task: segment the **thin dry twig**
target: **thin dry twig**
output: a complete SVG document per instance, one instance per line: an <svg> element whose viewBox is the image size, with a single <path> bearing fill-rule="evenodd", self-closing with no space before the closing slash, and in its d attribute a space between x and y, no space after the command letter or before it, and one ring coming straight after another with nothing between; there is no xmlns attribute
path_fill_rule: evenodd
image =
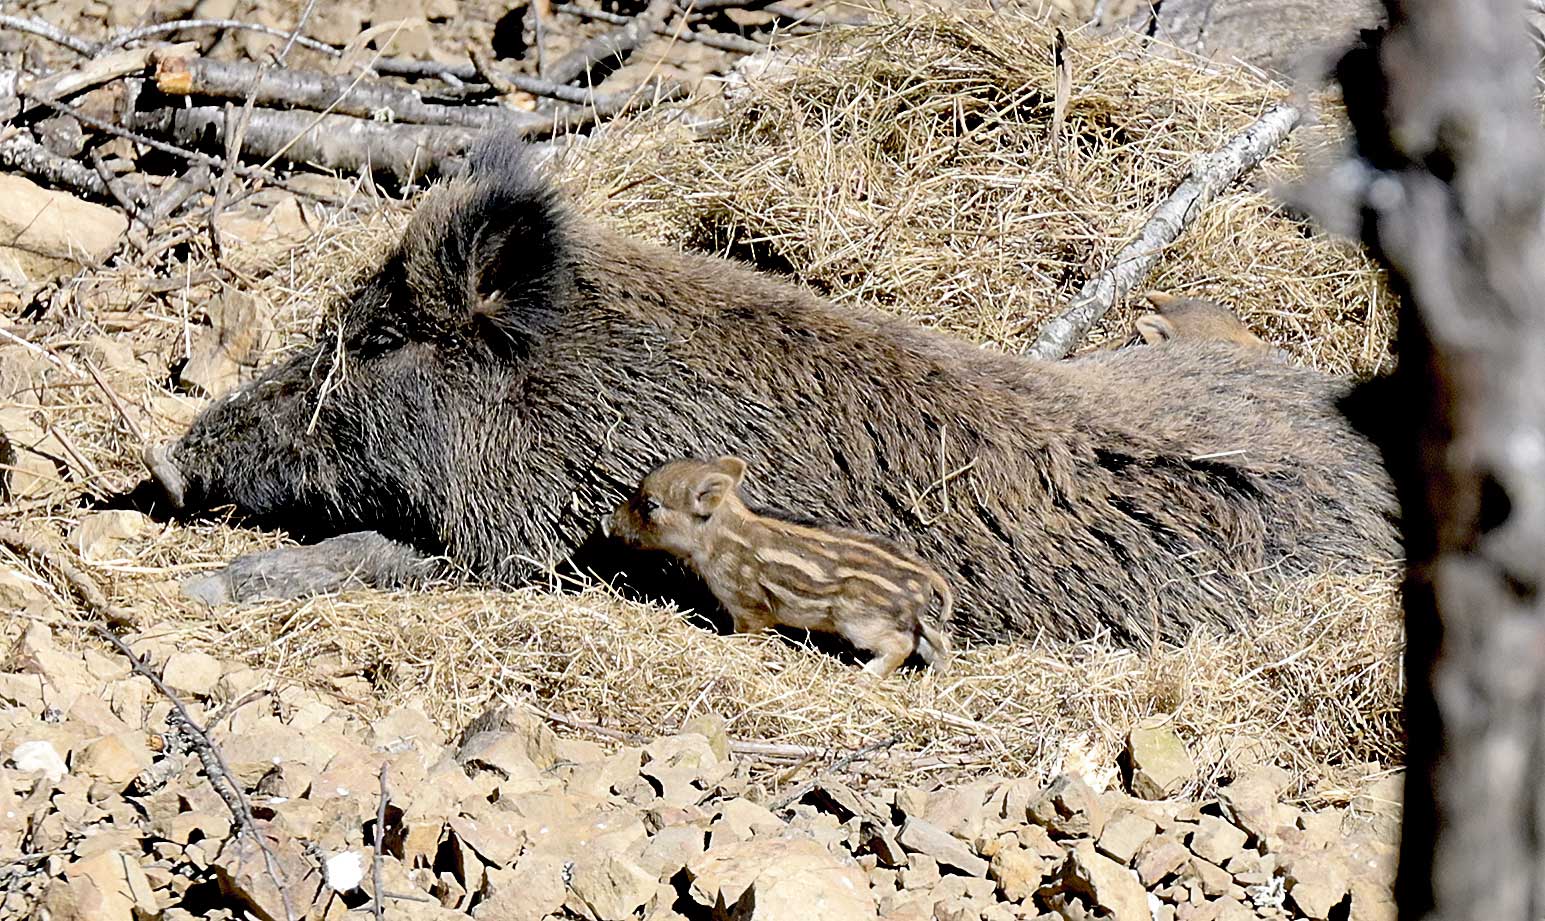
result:
<svg viewBox="0 0 1545 921"><path fill-rule="evenodd" d="M588 40L549 67L544 76L556 83L567 84L583 78L593 70L609 61L622 61L647 38L664 28L673 8L673 0L651 0L646 9L613 32Z"/></svg>
<svg viewBox="0 0 1545 921"><path fill-rule="evenodd" d="M698 31L691 29L681 29L678 34L681 40L699 43L712 48L742 54L754 54L768 50L766 45L738 36L712 31ZM553 6L553 11L581 18L618 25L625 25L633 21L634 17L583 7L570 3L560 3ZM663 24L653 30L657 35L669 37L676 35L677 31Z"/></svg>
<svg viewBox="0 0 1545 921"><path fill-rule="evenodd" d="M9 15L0 14L0 28L23 32L38 36L88 57L94 56L99 50L97 46L64 32L51 24L44 21Z"/></svg>
<svg viewBox="0 0 1545 921"><path fill-rule="evenodd" d="M388 775L388 763L383 761L379 769L379 798L374 832L372 869L373 889L373 911L376 921L383 921L385 896L382 875L382 862L384 846L384 829L389 798Z"/></svg>
<svg viewBox="0 0 1545 921"><path fill-rule="evenodd" d="M785 809L815 789L824 778L842 772L855 762L876 753L893 747L903 741L903 736L895 735L886 739L866 745L835 760L831 764L817 772L815 776L792 792L771 804L768 808L775 813Z"/></svg>

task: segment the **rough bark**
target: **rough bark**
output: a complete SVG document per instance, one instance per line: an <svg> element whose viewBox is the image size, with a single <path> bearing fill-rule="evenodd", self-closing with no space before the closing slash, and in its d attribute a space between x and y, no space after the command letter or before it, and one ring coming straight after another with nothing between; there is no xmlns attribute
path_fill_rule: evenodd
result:
<svg viewBox="0 0 1545 921"><path fill-rule="evenodd" d="M1536 919L1545 914L1545 608L1545 298L1545 152L1533 90L1533 64L1519 0L1388 0L1391 31L1371 47L1349 53L1339 70L1364 167L1359 192L1364 238L1387 265L1403 295L1397 375L1361 391L1353 414L1380 440L1400 492L1409 565L1406 585L1408 765L1404 829L1397 893L1402 918Z"/></svg>
<svg viewBox="0 0 1545 921"><path fill-rule="evenodd" d="M1045 324L1026 353L1050 361L1066 356L1102 317L1144 279L1165 248L1172 244L1199 213L1221 192L1275 149L1300 121L1300 112L1290 105L1275 106L1218 150L1201 159L1191 172L1155 210L1136 237L1113 257L1110 268L1086 282L1067 310Z"/></svg>

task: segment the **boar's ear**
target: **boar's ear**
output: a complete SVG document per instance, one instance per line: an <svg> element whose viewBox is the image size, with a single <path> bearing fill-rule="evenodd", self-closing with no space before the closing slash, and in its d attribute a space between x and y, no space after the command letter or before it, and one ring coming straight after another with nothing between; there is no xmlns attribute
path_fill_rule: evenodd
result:
<svg viewBox="0 0 1545 921"><path fill-rule="evenodd" d="M712 466L716 471L729 476L736 487L741 483L747 468L747 463L740 457L728 455L718 457L712 462Z"/></svg>
<svg viewBox="0 0 1545 921"><path fill-rule="evenodd" d="M707 520L722 505L726 497L735 491L737 481L727 473L715 471L704 475L695 488L692 497L692 512L699 517Z"/></svg>
<svg viewBox="0 0 1545 921"><path fill-rule="evenodd" d="M466 172L423 204L406 236L403 253L408 285L424 321L435 334L476 331L491 344L521 352L557 317L560 299L570 286L569 265L563 234L563 212L551 187L537 174L530 150L510 134L498 133L487 136L468 156Z"/></svg>
<svg viewBox="0 0 1545 921"><path fill-rule="evenodd" d="M1135 323L1136 329L1146 343L1154 345L1176 338L1176 330L1172 321L1158 314L1149 313L1139 317Z"/></svg>

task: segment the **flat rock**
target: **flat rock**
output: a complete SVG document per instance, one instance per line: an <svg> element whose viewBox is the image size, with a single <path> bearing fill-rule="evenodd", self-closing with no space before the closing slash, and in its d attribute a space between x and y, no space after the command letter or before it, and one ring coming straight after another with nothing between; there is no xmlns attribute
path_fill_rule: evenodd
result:
<svg viewBox="0 0 1545 921"><path fill-rule="evenodd" d="M1086 898L1091 904L1104 910L1115 921L1151 921L1147 892L1135 873L1096 851L1092 842L1082 841L1075 846L1063 870L1060 884L1063 889Z"/></svg>
<svg viewBox="0 0 1545 921"><path fill-rule="evenodd" d="M1192 852L1203 859L1220 866L1241 851L1245 846L1248 836L1245 832L1227 821L1213 816L1202 816L1198 824L1197 830L1193 832L1189 845Z"/></svg>
<svg viewBox="0 0 1545 921"><path fill-rule="evenodd" d="M1003 899L1013 902L1021 902L1027 899L1040 888L1044 879L1054 868L1051 862L1030 850L1016 845L1012 847L1001 847L993 854L989 864L988 876L997 883L997 888Z"/></svg>
<svg viewBox="0 0 1545 921"><path fill-rule="evenodd" d="M1196 766L1185 746L1168 718L1159 717L1141 722L1131 730L1128 737L1126 755L1131 772L1130 789L1133 795L1150 800L1164 799L1177 793L1196 778Z"/></svg>
<svg viewBox="0 0 1545 921"><path fill-rule="evenodd" d="M79 199L66 193L50 191L16 174L0 174L0 238L5 241L3 262L11 264L11 275L19 270L23 280L37 280L53 273L47 270L59 264L99 265L118 248L128 229L128 221L118 211Z"/></svg>
<svg viewBox="0 0 1545 921"><path fill-rule="evenodd" d="M123 544L149 532L154 526L150 519L142 513L128 510L110 510L90 513L84 516L75 530L75 543L83 559L89 562L96 562L116 557Z"/></svg>
<svg viewBox="0 0 1545 921"><path fill-rule="evenodd" d="M1156 823L1136 813L1125 813L1106 823L1096 845L1100 851L1120 863L1130 865L1138 851L1158 830Z"/></svg>
<svg viewBox="0 0 1545 921"><path fill-rule="evenodd" d="M857 864L845 864L813 840L784 838L736 842L710 849L688 866L687 873L691 881L690 896L698 904L721 913L739 906L733 916L748 921L873 921L878 911L865 874Z"/></svg>
<svg viewBox="0 0 1545 921"><path fill-rule="evenodd" d="M216 658L206 653L195 651L180 651L169 656L164 667L162 679L168 686L184 695L206 698L212 695L218 686L224 670L223 664Z"/></svg>
<svg viewBox="0 0 1545 921"><path fill-rule="evenodd" d="M178 373L178 382L193 393L211 398L217 397L231 389L255 369L274 338L272 327L255 298L236 289L226 288L207 307L209 325L196 328L188 359Z"/></svg>
<svg viewBox="0 0 1545 921"><path fill-rule="evenodd" d="M973 852L964 842L925 820L909 817L904 822L897 838L902 847L909 851L925 854L937 861L939 865L952 867L970 876L986 877L989 867L988 862Z"/></svg>
<svg viewBox="0 0 1545 921"><path fill-rule="evenodd" d="M632 861L618 855L602 851L588 853L574 863L568 883L571 895L569 904L595 921L622 921L633 917L655 892L658 879Z"/></svg>

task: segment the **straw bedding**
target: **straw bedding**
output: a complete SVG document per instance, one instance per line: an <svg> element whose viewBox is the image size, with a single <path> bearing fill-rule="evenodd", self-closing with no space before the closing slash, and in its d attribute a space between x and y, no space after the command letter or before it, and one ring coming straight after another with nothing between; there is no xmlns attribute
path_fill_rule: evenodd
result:
<svg viewBox="0 0 1545 921"><path fill-rule="evenodd" d="M784 639L719 636L685 613L623 600L601 586L497 592L451 586L416 594L371 592L210 612L176 596L176 580L239 553L283 542L280 536L209 523L166 525L91 566L118 603L140 614L159 641L241 655L287 676L342 688L371 712L415 700L452 729L500 696L539 697L549 709L641 734L669 730L704 710L724 715L735 738L850 749L898 734L901 741L869 769L889 783L983 772L1029 774L1112 765L1126 731L1140 717L1169 713L1204 768L1203 786L1260 759L1291 766L1304 792L1333 797L1336 785L1399 759L1400 630L1393 572L1355 579L1329 572L1254 602L1258 615L1247 633L1131 652L1096 638L1072 648L1037 641L961 651L946 674L907 674L878 685L855 681L852 666ZM1251 76L1209 73L1189 62L1145 57L1131 41L1070 35L1073 87L1062 131L1054 137L1050 26L1032 19L941 16L870 26L789 46L791 53L733 76L730 103L700 100L619 123L560 152L553 169L581 210L640 237L752 259L841 302L873 304L999 349L1016 350L1133 232L1190 165L1286 93ZM1208 209L1165 257L1151 286L1218 297L1236 306L1252 328L1302 362L1331 372L1364 375L1388 366L1393 305L1378 269L1357 247L1321 236L1255 188L1239 188ZM81 281L70 313L45 343L74 364L93 359L152 438L174 438L196 404L165 388L215 287L192 278L186 290L148 297L145 279L124 270ZM273 319L278 350L315 330L319 310L386 247L404 221L405 208L382 201L364 218L318 212L305 241L228 253L235 287L252 293ZM0 358L43 382L6 411L28 414L35 402L83 460L100 471L99 493L136 480L135 445L105 401L70 372L13 345ZM78 484L61 483L51 494L13 508L5 518L66 540L84 513ZM1263 173L1272 181L1299 176L1306 156L1300 140L1270 159ZM1120 307L1091 341L1124 339L1134 309Z"/></svg>

